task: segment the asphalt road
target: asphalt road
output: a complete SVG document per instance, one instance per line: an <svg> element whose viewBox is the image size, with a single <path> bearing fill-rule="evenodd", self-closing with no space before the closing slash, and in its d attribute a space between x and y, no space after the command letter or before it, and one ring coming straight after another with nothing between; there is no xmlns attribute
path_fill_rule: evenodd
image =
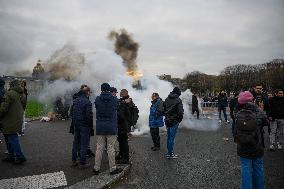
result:
<svg viewBox="0 0 284 189"><path fill-rule="evenodd" d="M36 175L63 171L66 177L68 186L74 184L89 177L93 176L91 166L89 169L81 170L77 168L71 168L71 162L72 164L71 156L73 136L69 132L68 134L70 122L68 121L59 121L46 123L35 121L28 124L25 134L25 136L20 137L23 151L28 161L23 165L17 166L12 164L0 162L0 180L3 179L15 178L20 177ZM0 157L1 159L5 157L4 152L6 148L3 142L0 146ZM108 168L108 163L107 158L103 158L105 159L102 164L102 171L107 170ZM95 147L95 141L94 137L91 137L91 147L94 151ZM94 158L91 158L90 162L92 166L94 163Z"/></svg>
<svg viewBox="0 0 284 189"><path fill-rule="evenodd" d="M164 157L166 153L166 136L164 132L161 137L162 144L161 151L155 152L151 151L152 142L149 135L131 138L130 145L133 153L132 160L132 167L130 175L114 188L162 188L222 188L226 189L231 188L239 188L240 184L240 167L239 158L236 152L236 146L232 140L230 131L230 125L224 124L216 131L198 131L179 129L176 140L175 151L180 157L175 160L169 160ZM270 152L266 150L265 155L265 164L266 188L284 188L284 151L279 152ZM213 120L208 120L206 124L212 124ZM224 138L229 138L229 141L224 140Z"/></svg>

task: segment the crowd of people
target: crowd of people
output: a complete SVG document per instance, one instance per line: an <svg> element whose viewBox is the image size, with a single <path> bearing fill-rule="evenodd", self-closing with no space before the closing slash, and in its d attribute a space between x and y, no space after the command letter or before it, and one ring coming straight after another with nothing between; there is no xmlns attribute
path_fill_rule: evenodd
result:
<svg viewBox="0 0 284 189"><path fill-rule="evenodd" d="M101 86L101 92L99 96L97 96L94 103L96 112L96 133L97 145L95 156L95 164L93 168L93 171L96 175L100 173L101 161L104 150L106 149L109 161L110 174L116 174L123 171L115 165L120 164L130 164L128 139L131 127L135 126L139 116L139 111L130 97L127 89L121 89L118 100L117 95L117 90L115 87L111 87L108 83L103 83ZM160 144L159 127L166 125L168 137L167 140L167 146L168 152L165 158L172 159L178 158L174 151L174 143L179 124L183 118L183 105L180 98L181 92L179 88L175 87L168 97L164 101L160 98L158 93L153 93L151 97L152 99L152 104L150 108L149 121L150 130L153 142L151 150L156 151L160 150ZM93 112L92 103L89 99L91 92L90 86L82 85L79 92L73 96L73 104L71 108L71 115L72 121L70 130L74 135L72 154L72 167L88 168L90 165L86 158L91 154L93 154L90 150L90 136L94 135L93 122ZM119 148L118 154L115 153L115 144L118 140Z"/></svg>
<svg viewBox="0 0 284 189"><path fill-rule="evenodd" d="M72 155L72 167L80 167L82 170L91 166L88 157L95 157L95 161L93 171L97 176L100 172L102 157L105 149L108 154L110 174L116 174L122 171L116 164L130 164L128 140L131 130L136 124L139 117L139 111L129 94L127 89L122 89L119 94L116 88L111 86L107 83L101 84L101 92L92 103L89 98L93 92L88 85L82 85L79 91L73 95L73 101L70 111L71 122L70 131L74 136L73 140ZM270 142L270 151L281 150L284 140L284 103L283 90L275 90L274 95L269 95L264 92L261 84L256 84L252 91L244 91L236 93L229 101L225 92L221 91L217 98L219 117L220 121L223 114L226 123L230 123L226 112L228 105L230 110L230 116L232 120L232 135L237 145L237 152L240 158L242 181L242 188L264 188L264 172L263 168L264 142L264 127L268 127ZM22 164L26 159L21 149L18 134L23 133L24 113L27 101L27 96L26 83L18 80L13 80L10 84L9 91L4 89L5 82L0 79L0 127L5 139L8 155L2 162L11 162L17 164ZM152 98L149 114L149 124L153 145L150 150L159 151L161 147L159 129L161 127L166 126L167 130L167 151L166 158L175 160L178 156L174 152L174 146L176 134L183 117L184 112L182 100L179 97L182 91L176 86L164 101L160 97L158 93L154 92L151 97ZM197 94L192 94L192 114L197 113L197 118L199 119L198 99ZM90 137L96 135L97 144L95 153L91 151ZM94 132L93 124L94 120L93 107L93 103L95 111L95 121L96 127ZM119 145L119 150L116 155L115 146L117 141Z"/></svg>

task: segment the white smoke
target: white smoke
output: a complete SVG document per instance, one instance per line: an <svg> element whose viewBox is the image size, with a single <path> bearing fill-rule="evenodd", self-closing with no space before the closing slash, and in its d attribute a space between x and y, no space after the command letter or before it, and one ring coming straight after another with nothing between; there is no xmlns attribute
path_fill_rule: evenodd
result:
<svg viewBox="0 0 284 189"><path fill-rule="evenodd" d="M106 48L97 50L94 54L85 55L85 64L82 65L81 72L74 80L68 81L61 79L49 84L45 89L40 96L40 100L45 102L53 100L58 96L63 96L67 93L76 92L82 84L86 84L90 86L93 92L91 99L92 102L94 102L95 97L100 94L100 87L102 83L106 82L120 90L126 88L129 92L129 94L140 111L139 118L134 134L143 134L149 132L149 112L151 104L151 96L153 92L159 93L161 98L164 100L172 90L173 86L168 82L159 80L157 76L149 75L144 75L141 79L141 84L145 89L141 90L137 90L132 87L133 79L126 74L126 69L123 65L121 57L114 53L113 49ZM203 130L213 130L217 128L215 125L201 124L200 120L196 121L192 119L191 113L189 110L189 100L191 100L191 92L188 90L181 94L185 110L184 119L181 125L185 128Z"/></svg>

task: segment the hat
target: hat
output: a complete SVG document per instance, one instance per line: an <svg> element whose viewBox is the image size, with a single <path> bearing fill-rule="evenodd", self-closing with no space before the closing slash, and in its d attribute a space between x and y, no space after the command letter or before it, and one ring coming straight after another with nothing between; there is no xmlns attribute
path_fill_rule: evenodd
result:
<svg viewBox="0 0 284 189"><path fill-rule="evenodd" d="M110 87L110 92L113 93L117 93L117 89L114 87Z"/></svg>
<svg viewBox="0 0 284 189"><path fill-rule="evenodd" d="M243 91L245 92L242 92L239 94L238 101L239 104L245 104L249 102L252 102L253 98L253 97L252 93L248 91Z"/></svg>
<svg viewBox="0 0 284 189"><path fill-rule="evenodd" d="M181 94L181 90L177 87L175 87L172 92L173 93L178 95L179 97Z"/></svg>
<svg viewBox="0 0 284 189"><path fill-rule="evenodd" d="M101 91L110 91L110 85L107 83L103 83L101 86Z"/></svg>

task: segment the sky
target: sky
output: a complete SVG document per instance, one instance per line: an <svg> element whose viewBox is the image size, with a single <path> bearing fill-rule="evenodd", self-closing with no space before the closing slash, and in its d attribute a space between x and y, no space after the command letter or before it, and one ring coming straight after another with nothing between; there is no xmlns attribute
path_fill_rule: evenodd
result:
<svg viewBox="0 0 284 189"><path fill-rule="evenodd" d="M174 0L145 0L141 1L121 0L106 0L102 1L94 0L51 0L45 1L41 0L0 0L0 74L8 74L14 71L32 69L38 59L47 60L53 52L62 47L67 43L75 44L82 52L88 54L105 48L112 49L112 43L107 38L108 33L113 29L125 28L140 45L137 63L141 71L155 75L170 74L176 77L183 77L186 73L198 70L208 74L217 74L227 66L238 64L255 64L264 63L276 58L284 58L284 0L278 0Z"/></svg>

